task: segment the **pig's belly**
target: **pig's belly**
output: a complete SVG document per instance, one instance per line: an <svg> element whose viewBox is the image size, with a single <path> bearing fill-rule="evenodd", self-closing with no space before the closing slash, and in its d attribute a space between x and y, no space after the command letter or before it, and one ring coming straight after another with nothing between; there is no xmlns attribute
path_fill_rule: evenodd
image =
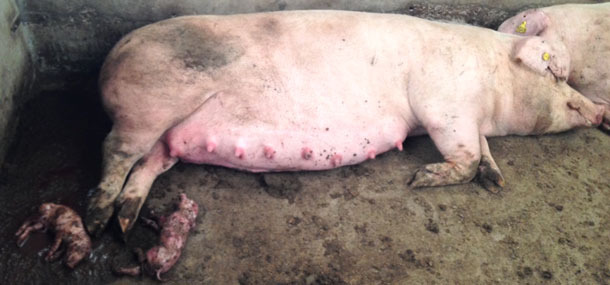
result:
<svg viewBox="0 0 610 285"><path fill-rule="evenodd" d="M371 98L371 104L362 103L369 100L356 99L359 102L349 102L344 98L323 98L309 97L304 103L297 99L263 96L254 100L250 98L223 98L222 94L210 99L187 119L167 132L165 139L172 157L177 157L186 162L217 165L256 172L273 171L323 170L361 162L396 147L400 147L407 134L407 123L390 102L383 103L381 98Z"/></svg>

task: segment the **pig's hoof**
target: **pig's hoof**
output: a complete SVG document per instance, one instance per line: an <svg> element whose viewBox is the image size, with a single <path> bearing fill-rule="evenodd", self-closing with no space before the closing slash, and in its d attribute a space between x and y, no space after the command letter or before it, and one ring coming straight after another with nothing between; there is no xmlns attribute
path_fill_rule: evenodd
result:
<svg viewBox="0 0 610 285"><path fill-rule="evenodd" d="M114 212L114 208L112 204L105 207L99 207L92 205L88 208L85 223L87 230L91 235L96 237L100 236L108 221Z"/></svg>
<svg viewBox="0 0 610 285"><path fill-rule="evenodd" d="M604 121L604 123L603 121L601 125L600 123L599 129L606 133L606 134L610 135L610 122L606 121Z"/></svg>
<svg viewBox="0 0 610 285"><path fill-rule="evenodd" d="M504 186L505 182L503 177L499 170L494 168L488 164L482 163L479 165L478 178L478 182L487 190L495 194L500 192Z"/></svg>
<svg viewBox="0 0 610 285"><path fill-rule="evenodd" d="M113 213L114 213L114 205L112 195L109 193L99 188L94 188L90 190L91 199L90 198L85 219L85 225L90 235L94 236L98 236L101 234Z"/></svg>
<svg viewBox="0 0 610 285"><path fill-rule="evenodd" d="M409 182L407 183L410 188L414 188L430 186L438 184L438 181L441 180L441 175L432 170L427 167L420 167L415 173Z"/></svg>
<svg viewBox="0 0 610 285"><path fill-rule="evenodd" d="M53 262L57 260L64 252L64 250L62 249L60 249L54 252L49 251L45 259L48 262Z"/></svg>
<svg viewBox="0 0 610 285"><path fill-rule="evenodd" d="M116 206L121 208L120 209L117 216L121 230L125 234L132 228L137 218L142 205L143 205L143 198L137 197L135 198L127 198L118 205Z"/></svg>

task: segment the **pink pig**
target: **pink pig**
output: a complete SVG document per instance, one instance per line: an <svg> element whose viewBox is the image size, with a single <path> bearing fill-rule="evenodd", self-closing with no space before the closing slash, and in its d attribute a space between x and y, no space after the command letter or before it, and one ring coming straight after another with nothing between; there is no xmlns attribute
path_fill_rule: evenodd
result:
<svg viewBox="0 0 610 285"><path fill-rule="evenodd" d="M117 269L116 272L120 274L134 275L140 275L143 269L152 275L156 276L158 280L161 280L161 274L166 272L174 266L178 260L186 243L189 232L194 228L197 215L199 211L198 206L193 200L187 198L185 194L180 194L180 200L177 211L166 217L160 217L158 223L151 220L145 220L148 224L156 229L160 232L160 245L154 247L147 251L146 255L138 251L140 261L143 265L134 267Z"/></svg>
<svg viewBox="0 0 610 285"><path fill-rule="evenodd" d="M569 74L568 83L596 103L604 105L606 109L602 126L606 131L610 131L610 3L602 3L600 4L574 4L560 5L524 11L506 20L499 28L500 32L526 36L538 36L550 41L563 41L571 58L571 62L565 76Z"/></svg>
<svg viewBox="0 0 610 285"><path fill-rule="evenodd" d="M563 82L555 80L561 73L535 71L552 65L560 72L570 60L562 44L536 38L524 38L471 26L434 22L403 15L336 11L287 11L279 12L223 16L192 16L169 19L133 31L116 44L103 65L99 81L103 102L114 124L104 143L104 162L102 178L89 205L86 224L91 233L100 233L117 207L119 223L124 233L131 228L155 178L178 161L219 165L255 172L274 171L324 170L362 162L394 148L400 149L407 135L429 134L446 161L422 166L409 181L410 187L438 186L470 182L478 173L487 189L503 187L504 180L490 153L486 137L551 133L600 124L603 110ZM545 62L542 54L550 51L554 56Z"/></svg>
<svg viewBox="0 0 610 285"><path fill-rule="evenodd" d="M64 250L60 250L60 246L64 243L65 253L65 264L70 268L74 268L78 263L89 255L92 247L90 238L87 234L84 227L80 216L73 210L67 206L51 203L43 203L39 208L39 215L27 220L18 230L15 235L18 236L18 246L23 246L31 233L37 231L45 231L50 228L55 234L53 245L49 250L46 257L46 261L52 261L60 257Z"/></svg>

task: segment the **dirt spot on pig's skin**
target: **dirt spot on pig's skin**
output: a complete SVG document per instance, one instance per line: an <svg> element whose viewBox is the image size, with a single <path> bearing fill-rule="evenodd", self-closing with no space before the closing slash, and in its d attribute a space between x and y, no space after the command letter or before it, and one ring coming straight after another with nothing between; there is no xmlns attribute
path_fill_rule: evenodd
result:
<svg viewBox="0 0 610 285"><path fill-rule="evenodd" d="M177 24L159 38L152 38L172 48L173 58L181 61L185 68L201 72L204 72L224 66L234 61L243 55L244 51L231 43L229 38L217 35L206 29L189 24Z"/></svg>
<svg viewBox="0 0 610 285"><path fill-rule="evenodd" d="M135 76L139 76L143 73L149 73L153 70L160 70L158 65L166 67L169 63L178 63L181 68L193 71L210 73L215 70L234 62L244 54L244 49L237 44L235 39L230 36L217 34L205 27L199 26L180 20L171 19L136 31L120 41L115 48L121 52L112 53L106 62L100 76L100 86L104 84L111 75L127 61L136 61L132 64L144 65L148 68L134 70ZM155 43L160 44L169 50L169 55L162 54L155 58L143 59L138 59L141 49L146 49L147 43ZM164 82L159 77L156 82Z"/></svg>
<svg viewBox="0 0 610 285"><path fill-rule="evenodd" d="M552 125L551 113L551 109L548 103L541 100L534 99L533 101L532 108L537 108L531 110L537 110L538 112L536 119L536 122L531 133L534 134L544 134L548 128Z"/></svg>
<svg viewBox="0 0 610 285"><path fill-rule="evenodd" d="M551 126L552 122L549 116L540 114L536 119L536 123L532 132L532 134L544 134L547 129Z"/></svg>
<svg viewBox="0 0 610 285"><path fill-rule="evenodd" d="M259 21L258 25L264 34L275 37L279 35L280 33L280 27L279 22L274 18L271 17L267 18L263 18L263 19Z"/></svg>
<svg viewBox="0 0 610 285"><path fill-rule="evenodd" d="M518 109L527 110L535 112L536 116L535 122L530 133L531 134L541 134L546 133L547 129L552 125L551 110L551 106L550 102L553 98L549 98L548 94L542 94L544 93L555 94L561 92L557 90L540 90L535 87L529 90L525 90L521 93L530 95L522 96L521 100L516 100L514 108ZM540 80L547 80L543 78ZM543 86L545 85L541 84L539 85Z"/></svg>

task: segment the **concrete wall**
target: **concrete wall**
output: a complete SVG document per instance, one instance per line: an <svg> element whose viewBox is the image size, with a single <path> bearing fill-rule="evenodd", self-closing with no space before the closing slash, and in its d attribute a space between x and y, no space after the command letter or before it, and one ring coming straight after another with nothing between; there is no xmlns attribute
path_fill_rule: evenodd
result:
<svg viewBox="0 0 610 285"><path fill-rule="evenodd" d="M18 11L12 0L4 0L0 2L0 165L2 165L3 159L11 140L15 127L20 106L27 96L21 96L26 90L28 85L30 72L29 67L29 59L25 42L22 36L23 31L20 27L19 22Z"/></svg>
<svg viewBox="0 0 610 285"><path fill-rule="evenodd" d="M505 19L519 10L529 7L550 5L569 2L565 0L491 0L444 0L422 1L394 0L364 0L360 1L344 0L212 0L205 1L197 0L103 0L18 0L23 12L22 22L31 30L33 37L35 65L47 87L51 88L60 83L68 77L96 73L105 55L119 38L129 31L149 23L174 16L193 14L222 14L280 10L309 9L339 9L380 12L401 13L435 19L449 19L489 27L495 27ZM598 1L572 0L571 2L589 3Z"/></svg>

